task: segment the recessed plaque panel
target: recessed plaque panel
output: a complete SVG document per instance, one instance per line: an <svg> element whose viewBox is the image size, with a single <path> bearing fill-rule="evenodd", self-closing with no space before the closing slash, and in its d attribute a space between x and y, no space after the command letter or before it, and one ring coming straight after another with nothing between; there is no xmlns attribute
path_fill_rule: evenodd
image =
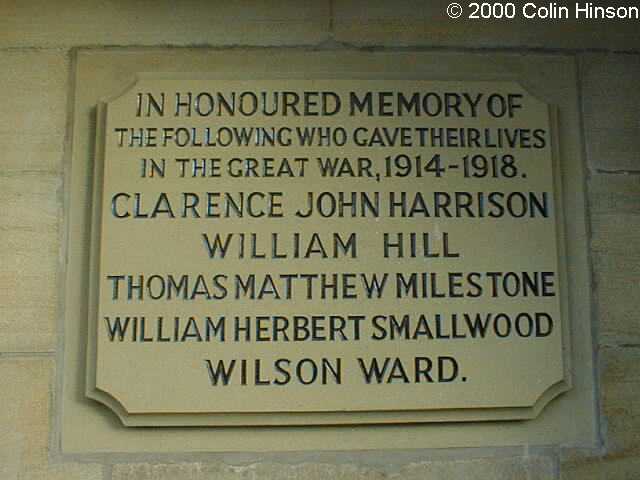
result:
<svg viewBox="0 0 640 480"><path fill-rule="evenodd" d="M120 96L99 105L94 192L87 395L110 406L127 425L239 425L461 421L532 418L557 395L569 388L562 222L553 109L515 83L363 80L222 80L142 76Z"/></svg>

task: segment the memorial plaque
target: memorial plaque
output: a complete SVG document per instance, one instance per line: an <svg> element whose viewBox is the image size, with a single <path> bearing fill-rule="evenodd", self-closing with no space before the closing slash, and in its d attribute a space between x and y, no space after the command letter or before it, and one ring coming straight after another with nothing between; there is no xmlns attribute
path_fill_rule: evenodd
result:
<svg viewBox="0 0 640 480"><path fill-rule="evenodd" d="M99 105L92 223L87 395L111 407L126 425L230 425L387 423L532 419L556 396L570 388L566 288L562 257L564 240L554 110L514 82L350 80L221 80L143 75L123 94Z"/></svg>

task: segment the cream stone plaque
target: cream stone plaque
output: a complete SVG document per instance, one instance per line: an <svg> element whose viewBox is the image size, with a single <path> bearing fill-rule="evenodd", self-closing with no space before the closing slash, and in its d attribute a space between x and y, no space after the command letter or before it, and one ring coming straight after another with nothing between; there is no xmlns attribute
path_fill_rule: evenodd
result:
<svg viewBox="0 0 640 480"><path fill-rule="evenodd" d="M126 425L293 425L526 419L535 417L552 399L570 388L563 222L554 110L515 82L399 80L221 80L200 76L140 75L134 85L99 106L94 175L86 394L110 407Z"/></svg>

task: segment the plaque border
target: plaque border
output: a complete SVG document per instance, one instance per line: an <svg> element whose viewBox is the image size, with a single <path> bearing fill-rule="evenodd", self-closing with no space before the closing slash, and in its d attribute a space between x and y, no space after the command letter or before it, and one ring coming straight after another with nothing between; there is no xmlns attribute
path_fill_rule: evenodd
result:
<svg viewBox="0 0 640 480"><path fill-rule="evenodd" d="M100 455L118 452L123 454L189 452L193 455L208 455L214 452L316 451L346 451L381 449L409 450L460 447L537 446L595 447L598 437L597 388L593 358L591 281L589 268L584 153L576 61L575 56L556 53L463 52L402 49L385 50L277 48L115 48L104 51L89 49L74 50L72 56L72 97L70 101L70 138L65 151L65 230L63 236L64 280L57 360L56 406L63 414L54 429L54 449L65 455ZM566 265L571 277L568 306L570 322L563 322L566 328L572 327L571 352L573 388L548 406L543 414L533 420L431 424L312 426L126 428L107 408L84 396L86 347L87 277L92 166L95 137L95 104L131 79L135 71L207 71L214 67L219 70L220 78L316 78L318 74L328 72L328 78L347 78L363 74L366 78L451 80L466 75L471 79L517 81L528 91L549 103L558 105L558 136L562 138L563 196L566 208Z"/></svg>
<svg viewBox="0 0 640 480"><path fill-rule="evenodd" d="M321 411L289 412L285 410L273 412L131 413L118 398L96 386L97 359L96 355L97 329L97 308L99 293L99 256L101 245L101 234L103 201L102 197L105 155L107 105L125 95L143 80L173 80L182 78L215 81L217 76L204 76L192 73L173 74L140 72L120 92L99 102L96 108L95 146L91 224L88 327L87 350L86 393L88 397L105 405L128 427L229 426L378 424L394 424L452 422L466 422L533 419L539 415L548 403L571 388L570 349L570 331L567 292L564 282L567 278L563 252L565 251L564 210L562 203L562 175L559 157L560 150L556 107L535 96L519 82L505 82L503 78L495 81L501 83L514 83L539 102L547 105L553 180L554 219L556 224L557 263L559 283L561 290L559 295L561 316L564 378L543 390L533 405L525 407L489 407L438 409L424 409ZM474 84L473 80L449 79L453 83L463 83ZM492 80L483 80L476 83L486 83ZM347 79L356 82L362 78ZM400 83L404 79L393 79Z"/></svg>

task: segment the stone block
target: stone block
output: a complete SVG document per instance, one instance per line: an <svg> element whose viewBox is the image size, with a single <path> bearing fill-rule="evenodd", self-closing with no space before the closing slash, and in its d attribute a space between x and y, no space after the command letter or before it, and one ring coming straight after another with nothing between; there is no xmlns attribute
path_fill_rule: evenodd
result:
<svg viewBox="0 0 640 480"><path fill-rule="evenodd" d="M587 149L587 161L592 170L620 171L631 171L640 172L640 118L638 114L640 110L640 90L636 87L640 73L640 55L589 54L582 57L580 63L584 119L585 138Z"/></svg>
<svg viewBox="0 0 640 480"><path fill-rule="evenodd" d="M469 19L470 10L467 3L457 2L463 5L463 16L455 19L449 18L445 12L450 0L441 0L426 2L418 0L401 0L397 1L373 0L365 3L358 0L335 0L333 9L336 40L362 45L401 46L424 45L476 48L491 47L497 48L516 47L564 49L590 48L620 50L638 49L640 45L640 32L637 28L637 20L617 20L613 29L611 21L589 21L575 18L572 10L570 18L558 20L524 18L522 11L523 3L516 2L516 16L512 19Z"/></svg>
<svg viewBox="0 0 640 480"><path fill-rule="evenodd" d="M588 183L588 194L590 210L592 214L627 214L640 216L640 175L618 174L592 174Z"/></svg>
<svg viewBox="0 0 640 480"><path fill-rule="evenodd" d="M311 463L285 464L264 462L241 466L232 466L218 463L134 464L122 464L114 466L112 480L204 480L208 479L225 480L266 479L271 480L322 480L326 479L339 480L442 480L446 479L485 480L513 480L517 479L538 480L551 480L555 478L555 468L553 458L540 456L529 457L488 458L468 460L439 460L428 462L411 463L403 466L368 466L349 464ZM393 455L386 452L385 454L393 461Z"/></svg>
<svg viewBox="0 0 640 480"><path fill-rule="evenodd" d="M637 328L637 313L640 309L640 297L638 293L638 278L640 278L640 232L640 175L600 174L592 174L589 184L589 200L591 212L591 226L592 236L591 243L596 289L600 339L600 344L640 344L640 333Z"/></svg>
<svg viewBox="0 0 640 480"><path fill-rule="evenodd" d="M0 201L3 207L0 211L0 229L55 230L58 224L58 211L60 204L58 196L58 190L61 185L61 179L56 175L39 172L24 172L6 176L0 175Z"/></svg>
<svg viewBox="0 0 640 480"><path fill-rule="evenodd" d="M0 0L0 29L3 33L0 47L58 47L104 45L110 46L173 45L191 46L198 45L282 45L313 44L325 39L329 21L329 1L270 0L262 2L238 1L230 2L199 0L187 0L177 3L172 0L123 2L111 2L68 0L53 3L42 0L15 2L11 0Z"/></svg>
<svg viewBox="0 0 640 480"><path fill-rule="evenodd" d="M0 250L0 343L0 352L52 351L55 347L55 339L58 284L59 246L58 213L59 206L58 191L60 181L57 175L38 172L14 173L7 176L0 175L0 201L3 205L0 215L0 230L3 240Z"/></svg>
<svg viewBox="0 0 640 480"><path fill-rule="evenodd" d="M68 76L68 57L63 51L0 51L0 70L4 71L0 84L3 94L3 100L0 104L0 168L3 173L18 171L59 171L62 163L62 154L67 116L66 111Z"/></svg>
<svg viewBox="0 0 640 480"><path fill-rule="evenodd" d="M32 466L46 465L48 458L49 411L51 397L51 386L53 374L53 359L38 357L36 358L0 358L0 365L0 427L0 444L8 448L11 454L2 459L10 463L3 463L3 468L20 472Z"/></svg>
<svg viewBox="0 0 640 480"><path fill-rule="evenodd" d="M34 230L23 228L4 229L0 227L5 239L0 245L0 286L0 352L10 352L51 351L55 350L58 280L58 233L56 227L49 230Z"/></svg>
<svg viewBox="0 0 640 480"><path fill-rule="evenodd" d="M637 367L640 361L640 346L636 345L622 348L614 348L606 347L601 349L601 389L602 409L605 419L606 444L608 453L640 456L640 372Z"/></svg>
<svg viewBox="0 0 640 480"><path fill-rule="evenodd" d="M561 465L561 480L633 480L637 478L640 471L640 458L634 457L627 458L611 456L613 457L578 459L573 459Z"/></svg>
<svg viewBox="0 0 640 480"><path fill-rule="evenodd" d="M49 357L15 357L11 358L0 358L0 433L0 479L5 480L102 480L102 469L101 465L69 463L51 464L49 450L50 408L52 401L52 386L54 373L54 360Z"/></svg>
<svg viewBox="0 0 640 480"><path fill-rule="evenodd" d="M640 236L640 215L618 214L595 214L592 218L592 237L593 258L595 274L600 335L600 343L640 343L640 333L637 328L638 311L640 311L640 298L638 294L638 278L640 278L640 244L637 240Z"/></svg>
<svg viewBox="0 0 640 480"><path fill-rule="evenodd" d="M45 466L37 467L24 472L19 478L19 480L101 480L105 477L103 472L104 468L102 465L89 463L88 464L80 463L63 463L61 464L52 464Z"/></svg>

